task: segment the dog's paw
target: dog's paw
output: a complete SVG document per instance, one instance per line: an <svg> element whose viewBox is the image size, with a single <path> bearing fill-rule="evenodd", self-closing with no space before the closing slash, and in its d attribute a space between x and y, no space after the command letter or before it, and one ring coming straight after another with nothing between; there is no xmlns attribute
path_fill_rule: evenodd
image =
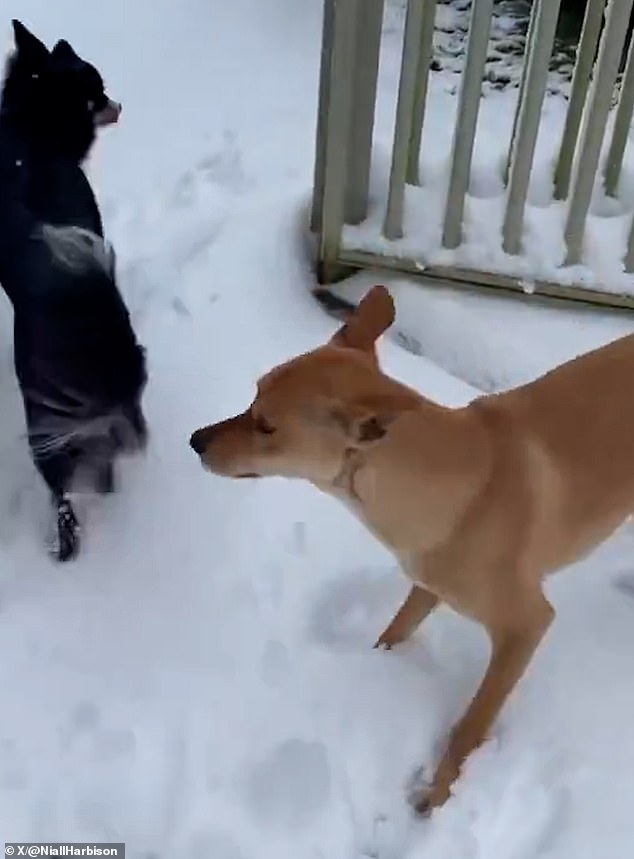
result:
<svg viewBox="0 0 634 859"><path fill-rule="evenodd" d="M49 555L59 562L67 562L77 557L80 547L80 526L71 502L67 499L63 499L57 506L56 519L48 546Z"/></svg>
<svg viewBox="0 0 634 859"><path fill-rule="evenodd" d="M424 818L430 817L434 809L440 807L449 799L450 793L449 788L444 787L440 789L434 786L424 788L420 788L410 793L409 798L410 804L417 815Z"/></svg>
<svg viewBox="0 0 634 859"><path fill-rule="evenodd" d="M407 791L409 804L417 815L424 817L429 817L435 808L441 807L451 797L451 786L453 779L449 774L438 771L430 778L431 773L425 768L421 768L412 775Z"/></svg>
<svg viewBox="0 0 634 859"><path fill-rule="evenodd" d="M374 649L389 650L407 640L407 637L396 632L389 627L378 637L373 646Z"/></svg>
<svg viewBox="0 0 634 859"><path fill-rule="evenodd" d="M429 772L426 767L421 767L411 774L406 790L407 799L411 807L415 813L421 816L428 816L431 812L431 807L429 799L432 789L432 773Z"/></svg>

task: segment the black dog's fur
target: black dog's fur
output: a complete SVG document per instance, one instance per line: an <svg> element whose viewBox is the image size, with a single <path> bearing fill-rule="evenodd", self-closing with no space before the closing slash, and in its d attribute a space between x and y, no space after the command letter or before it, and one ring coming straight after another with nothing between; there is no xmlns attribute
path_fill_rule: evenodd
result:
<svg viewBox="0 0 634 859"><path fill-rule="evenodd" d="M57 513L55 557L64 561L78 552L78 522L67 495L80 469L89 473L97 492L113 491L113 466L116 455L145 447L147 432L140 401L146 381L145 355L134 334L126 307L115 283L114 255L103 242L103 225L95 198L81 165L95 139L97 114L109 105L101 77L95 68L77 56L65 40L50 51L20 23L14 20L15 50L8 62L0 103L0 281L14 308L14 363L23 398L29 442L34 462L51 491Z"/></svg>

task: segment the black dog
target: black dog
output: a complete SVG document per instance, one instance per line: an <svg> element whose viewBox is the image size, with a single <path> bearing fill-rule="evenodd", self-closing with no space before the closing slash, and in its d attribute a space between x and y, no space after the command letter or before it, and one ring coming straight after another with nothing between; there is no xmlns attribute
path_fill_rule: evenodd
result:
<svg viewBox="0 0 634 859"><path fill-rule="evenodd" d="M14 362L24 402L29 442L34 462L51 491L56 511L55 558L64 561L78 554L80 529L68 493L80 471L86 472L98 492L114 491L114 460L120 454L144 448L148 434L140 402L146 381L145 355L134 334L126 307L116 285L114 255L103 239L103 227L96 200L81 166L94 142L97 127L117 121L121 107L107 98L101 76L94 67L77 56L67 41L59 41L51 52L19 22L14 20L15 52L9 57L0 102L0 281L14 308Z"/></svg>

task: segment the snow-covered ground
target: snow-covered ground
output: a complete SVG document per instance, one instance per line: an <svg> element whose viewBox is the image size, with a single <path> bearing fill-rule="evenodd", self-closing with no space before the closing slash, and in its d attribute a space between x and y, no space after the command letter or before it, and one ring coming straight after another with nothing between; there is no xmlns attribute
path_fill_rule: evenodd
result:
<svg viewBox="0 0 634 859"><path fill-rule="evenodd" d="M120 495L90 507L85 552L76 565L52 566L40 551L45 496L27 457L10 357L10 318L5 304L0 318L0 840L126 840L130 859L419 859L593 859L631 856L634 752L632 662L634 655L634 536L626 529L590 559L548 585L559 618L487 744L470 762L452 800L428 821L413 820L404 795L415 768L432 762L436 745L474 690L488 653L481 631L442 608L410 643L388 654L369 648L408 587L391 559L344 510L305 485L279 481L234 484L205 474L186 444L192 428L242 409L252 396L256 376L277 361L325 340L334 326L307 294L312 278L302 239L304 208L311 180L321 15L321 0L141 0L98 4L67 0L4 0L2 27L16 13L48 41L64 35L102 68L113 95L125 103L121 126L104 134L90 166L119 257L122 284L149 354L152 379L146 402L154 437L146 459L128 466ZM547 313L519 305L424 291L394 280L401 330L427 357L414 356L387 337L380 351L388 371L448 405L467 402L481 388L496 388L531 376L559 360L634 327L629 317L566 311ZM346 288L362 291L372 280L365 274Z"/></svg>

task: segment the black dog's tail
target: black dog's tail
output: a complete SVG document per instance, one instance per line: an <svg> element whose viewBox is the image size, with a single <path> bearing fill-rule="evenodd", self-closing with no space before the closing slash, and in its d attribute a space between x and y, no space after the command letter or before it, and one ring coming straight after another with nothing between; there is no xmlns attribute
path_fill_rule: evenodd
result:
<svg viewBox="0 0 634 859"><path fill-rule="evenodd" d="M48 459L71 449L86 449L92 446L100 447L111 455L136 452L144 448L147 441L147 429L139 405L128 407L121 407L97 417L87 418L69 418L58 415L53 412L42 416L29 427L29 443L35 459Z"/></svg>
<svg viewBox="0 0 634 859"><path fill-rule="evenodd" d="M115 258L113 249L103 238L90 230L74 225L56 225L44 222L37 230L35 238L43 242L50 252L53 264L57 266L70 275L81 276L88 274L92 271L97 272L101 271L114 280Z"/></svg>

